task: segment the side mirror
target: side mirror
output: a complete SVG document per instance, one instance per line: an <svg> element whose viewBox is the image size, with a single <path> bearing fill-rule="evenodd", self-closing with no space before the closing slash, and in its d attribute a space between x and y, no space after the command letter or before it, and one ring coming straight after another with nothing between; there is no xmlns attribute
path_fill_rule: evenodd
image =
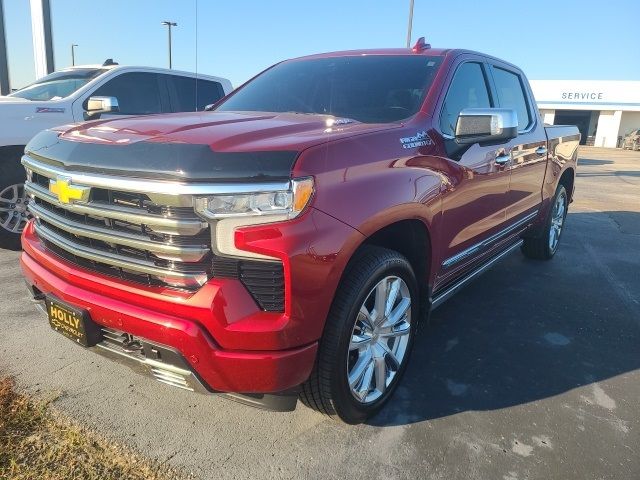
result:
<svg viewBox="0 0 640 480"><path fill-rule="evenodd" d="M461 111L458 117L456 127L455 139L458 144L465 145L477 143L485 144L494 143L502 143L517 137L518 133L518 125L517 112L511 109L489 108L469 108Z"/></svg>
<svg viewBox="0 0 640 480"><path fill-rule="evenodd" d="M87 100L86 109L84 116L85 120L92 120L99 119L102 114L109 113L115 113L119 112L119 105L116 97L98 96L92 96Z"/></svg>

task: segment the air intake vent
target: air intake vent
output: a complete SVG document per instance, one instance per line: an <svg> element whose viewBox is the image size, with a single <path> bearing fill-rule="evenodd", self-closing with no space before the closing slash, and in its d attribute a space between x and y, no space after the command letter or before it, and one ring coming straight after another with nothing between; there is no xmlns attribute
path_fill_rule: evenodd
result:
<svg viewBox="0 0 640 480"><path fill-rule="evenodd" d="M284 312L284 272L282 263L278 261L241 260L227 257L214 256L212 262L213 277L224 278L236 278L242 282L254 299L260 308L266 311Z"/></svg>

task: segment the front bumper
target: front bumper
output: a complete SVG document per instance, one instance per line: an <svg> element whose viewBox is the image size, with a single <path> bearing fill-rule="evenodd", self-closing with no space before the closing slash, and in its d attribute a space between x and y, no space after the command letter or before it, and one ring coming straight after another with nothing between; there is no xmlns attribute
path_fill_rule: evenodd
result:
<svg viewBox="0 0 640 480"><path fill-rule="evenodd" d="M181 371L174 374L188 378L189 389L216 393L220 392L252 394L245 402L272 408L267 399L261 403L262 394L289 392L307 379L313 367L317 351L317 341L293 348L273 349L269 341L266 349L249 349L225 348L216 341L202 322L234 328L254 326L254 332L245 332L251 346L255 346L258 337L275 338L275 332L280 332L288 320L283 315L257 311L254 304L246 298L246 290L234 280L212 280L195 294L190 294L123 283L107 276L83 270L51 254L40 243L30 222L23 235L22 271L36 301L49 293L72 305L88 310L93 320L105 329L129 334L149 344L175 353L180 360L171 365ZM139 360L98 347L93 347L99 352L146 370L158 367L152 359ZM232 331L235 335L222 337L231 345L241 332ZM164 377L173 378L164 371Z"/></svg>

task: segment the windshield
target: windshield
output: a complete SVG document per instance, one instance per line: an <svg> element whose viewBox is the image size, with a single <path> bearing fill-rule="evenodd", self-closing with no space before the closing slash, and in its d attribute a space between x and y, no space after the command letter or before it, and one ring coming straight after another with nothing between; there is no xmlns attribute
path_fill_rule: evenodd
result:
<svg viewBox="0 0 640 480"><path fill-rule="evenodd" d="M286 112L324 114L353 119L364 123L388 123L405 119L413 115L419 110L430 85L441 62L441 58L418 55L364 55L289 61L279 64L266 71L240 89L217 107L216 111L241 111Z"/></svg>
<svg viewBox="0 0 640 480"><path fill-rule="evenodd" d="M10 94L11 97L18 97L34 101L42 101L53 100L67 97L87 83L101 74L107 71L107 69L75 69L67 71L57 72L52 73L42 78L30 85Z"/></svg>

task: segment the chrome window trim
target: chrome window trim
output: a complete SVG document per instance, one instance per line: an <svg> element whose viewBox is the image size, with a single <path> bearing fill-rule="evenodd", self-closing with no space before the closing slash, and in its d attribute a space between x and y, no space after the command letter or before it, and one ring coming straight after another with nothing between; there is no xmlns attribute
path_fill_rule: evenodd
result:
<svg viewBox="0 0 640 480"><path fill-rule="evenodd" d="M82 172L70 171L39 161L25 154L21 161L26 168L49 178L65 177L75 184L86 186L138 193L170 195L177 196L183 195L200 196L224 194L267 192L288 190L292 187L290 181L250 183L186 183L175 181L142 179Z"/></svg>
<svg viewBox="0 0 640 480"><path fill-rule="evenodd" d="M473 245L453 256L448 258L442 262L442 267L446 269L449 268L482 249L483 249L532 220L537 216L539 210L535 210L521 219L484 240Z"/></svg>

